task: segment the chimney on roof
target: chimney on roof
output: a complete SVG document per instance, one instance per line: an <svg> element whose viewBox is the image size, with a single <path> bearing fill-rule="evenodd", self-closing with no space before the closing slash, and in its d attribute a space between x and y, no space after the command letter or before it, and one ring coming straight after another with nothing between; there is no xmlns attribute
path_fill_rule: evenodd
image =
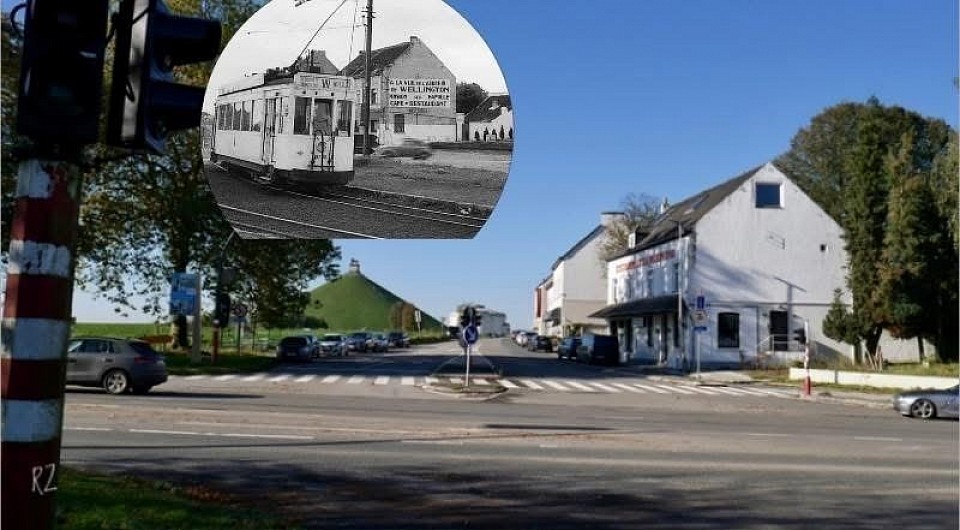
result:
<svg viewBox="0 0 960 530"><path fill-rule="evenodd" d="M360 272L360 263L357 259L353 258L352 258L349 265L348 272L351 273L355 273L359 274Z"/></svg>
<svg viewBox="0 0 960 530"><path fill-rule="evenodd" d="M623 212L615 211L605 212L601 213L601 218L600 222L602 226L607 227L620 220L624 219L625 215Z"/></svg>
<svg viewBox="0 0 960 530"><path fill-rule="evenodd" d="M659 214L663 214L669 209L670 205L668 200L665 196L660 206Z"/></svg>
<svg viewBox="0 0 960 530"><path fill-rule="evenodd" d="M411 36L410 39L410 43L413 44L418 44L420 43L420 39L416 36Z"/></svg>

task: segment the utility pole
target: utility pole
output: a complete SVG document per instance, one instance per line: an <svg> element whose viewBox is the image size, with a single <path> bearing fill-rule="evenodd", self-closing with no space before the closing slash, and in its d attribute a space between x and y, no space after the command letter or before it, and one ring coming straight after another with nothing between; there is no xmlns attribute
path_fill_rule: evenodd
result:
<svg viewBox="0 0 960 530"><path fill-rule="evenodd" d="M365 163L369 161L370 155L370 111L371 89L371 54L372 42L373 20L374 16L373 9L373 0L367 0L366 15L366 26L364 64L364 78L361 117L364 137L363 144L363 159Z"/></svg>

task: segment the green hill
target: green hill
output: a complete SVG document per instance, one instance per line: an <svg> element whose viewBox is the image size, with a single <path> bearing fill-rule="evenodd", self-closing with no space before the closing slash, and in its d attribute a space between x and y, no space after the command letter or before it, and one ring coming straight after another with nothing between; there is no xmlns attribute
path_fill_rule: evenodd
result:
<svg viewBox="0 0 960 530"><path fill-rule="evenodd" d="M315 289L310 293L311 299L305 311L305 316L319 318L326 322L328 329L346 332L353 330L387 330L392 329L390 322L391 308L398 302L405 302L401 298L371 280L358 271L352 271ZM439 329L443 326L438 320L421 310L422 330Z"/></svg>

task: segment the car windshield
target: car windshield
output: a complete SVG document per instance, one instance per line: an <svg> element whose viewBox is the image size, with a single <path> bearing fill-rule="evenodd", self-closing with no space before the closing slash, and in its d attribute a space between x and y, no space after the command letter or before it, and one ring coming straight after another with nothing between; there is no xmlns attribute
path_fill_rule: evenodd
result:
<svg viewBox="0 0 960 530"><path fill-rule="evenodd" d="M341 340L341 336L339 335L325 335L322 340L325 341L332 341L337 342Z"/></svg>

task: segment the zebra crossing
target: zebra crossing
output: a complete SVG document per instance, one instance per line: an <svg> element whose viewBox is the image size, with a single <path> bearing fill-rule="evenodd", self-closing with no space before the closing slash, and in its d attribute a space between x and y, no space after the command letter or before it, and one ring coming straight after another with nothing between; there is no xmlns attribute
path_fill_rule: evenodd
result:
<svg viewBox="0 0 960 530"><path fill-rule="evenodd" d="M699 386L683 384L674 384L644 379L606 379L602 381L520 377L509 377L503 378L479 376L470 378L472 384L483 386L498 385L511 390L527 390L540 392L630 394L706 396L764 397L792 398L797 396L797 391L761 387L723 386ZM276 383L287 382L301 384L309 383L327 385L334 384L386 386L393 385L412 387L446 384L462 384L465 380L459 376L344 375L304 375L264 373L248 375L212 375L171 376L171 380L229 382L263 382Z"/></svg>

